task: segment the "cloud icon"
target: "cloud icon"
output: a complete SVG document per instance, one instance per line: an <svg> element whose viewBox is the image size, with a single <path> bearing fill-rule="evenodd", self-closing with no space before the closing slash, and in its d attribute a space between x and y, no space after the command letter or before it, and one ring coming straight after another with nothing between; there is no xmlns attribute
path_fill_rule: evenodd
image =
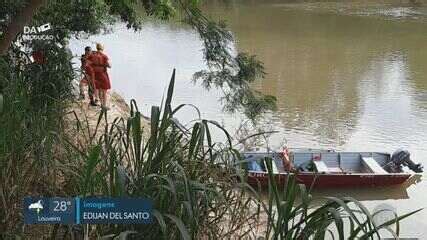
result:
<svg viewBox="0 0 427 240"><path fill-rule="evenodd" d="M42 200L40 200L34 203L31 203L28 208L30 210L36 210L38 215L40 211L43 210Z"/></svg>

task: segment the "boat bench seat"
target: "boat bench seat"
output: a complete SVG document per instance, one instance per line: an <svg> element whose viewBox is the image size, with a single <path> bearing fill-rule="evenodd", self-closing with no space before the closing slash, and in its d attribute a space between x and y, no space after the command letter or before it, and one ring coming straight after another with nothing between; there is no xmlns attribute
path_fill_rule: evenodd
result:
<svg viewBox="0 0 427 240"><path fill-rule="evenodd" d="M317 172L330 172L330 171L326 164L325 163L325 162L317 160L312 162L314 163L314 164L316 168Z"/></svg>
<svg viewBox="0 0 427 240"><path fill-rule="evenodd" d="M344 171L339 167L328 167L329 172L332 173L341 173Z"/></svg>
<svg viewBox="0 0 427 240"><path fill-rule="evenodd" d="M373 173L382 174L387 174L388 172L383 169L374 158L370 157L361 157L362 161L361 161L364 167L365 167Z"/></svg>
<svg viewBox="0 0 427 240"><path fill-rule="evenodd" d="M313 162L317 171L317 172L326 173L341 173L343 172L341 168L339 167L328 167L325 163L324 161L318 160L313 161Z"/></svg>

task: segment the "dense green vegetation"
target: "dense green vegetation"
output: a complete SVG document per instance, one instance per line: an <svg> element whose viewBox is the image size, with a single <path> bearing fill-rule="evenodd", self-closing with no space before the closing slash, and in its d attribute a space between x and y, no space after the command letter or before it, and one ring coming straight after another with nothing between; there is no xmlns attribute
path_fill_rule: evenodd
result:
<svg viewBox="0 0 427 240"><path fill-rule="evenodd" d="M218 238L229 233L221 227L231 215L236 219L230 222L239 227L246 224L245 212L249 211L248 204L254 200L241 198L244 193L240 190L233 190L238 183L230 161L238 156L230 145L221 146L212 144L209 130L210 126L219 127L216 123L200 119L189 129L184 129L173 116L183 105L173 108L171 102L175 76L173 75L163 109L156 106L152 107L150 130L141 127L141 114L138 110L136 104L132 101L130 117L126 119L117 119L110 125L106 120L106 112L100 113L99 122L106 121L103 128L89 128L84 119L77 119L76 130L81 138L76 142L66 137L63 142L67 156L62 164L71 170L70 173L64 172L64 178L70 188L68 194L73 195L91 196L95 195L116 196L146 197L154 201L155 224L137 226L98 226L95 234L112 236L125 232L136 239L144 238L157 239L161 236L165 239L175 239L181 237L185 239L197 239L203 236ZM143 131L150 131L150 138L144 138Z"/></svg>

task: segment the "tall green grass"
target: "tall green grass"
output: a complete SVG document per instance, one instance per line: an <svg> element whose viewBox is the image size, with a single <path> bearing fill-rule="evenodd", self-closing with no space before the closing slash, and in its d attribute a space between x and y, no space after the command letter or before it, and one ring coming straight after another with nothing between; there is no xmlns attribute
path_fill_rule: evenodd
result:
<svg viewBox="0 0 427 240"><path fill-rule="evenodd" d="M42 66L26 62L16 62L18 58L8 56L0 58L0 93L1 97L0 106L0 205L0 214L1 218L0 233L10 236L23 230L20 205L24 196L36 195L54 196L61 192L60 186L56 185L56 161L58 156L57 152L60 148L56 142L59 136L66 103L71 97L70 91L71 87L72 71L71 66L65 63L61 65L61 59L67 62L66 55L62 49L52 49L48 56L53 62Z"/></svg>
<svg viewBox="0 0 427 240"><path fill-rule="evenodd" d="M198 239L202 237L219 238L233 232L238 233L244 225L256 224L254 215L248 214L251 203L255 205L255 199L250 197L237 187L240 183L230 162L234 158L238 158L239 154L232 146L231 138L223 128L215 122L201 119L194 122L191 128L186 129L173 116L186 105L172 108L172 99L175 81L175 71L171 79L166 98L161 108L153 105L151 112L150 129L144 129L141 123L142 116L133 100L131 103L130 118L118 118L110 123L106 120L108 112L102 112L99 117L97 126L90 128L87 120L76 118L78 135L85 138L79 140L85 144L77 144L71 139L65 139L69 146L69 162L62 164L73 167L73 175L69 175L68 181L73 182L74 191L82 196L106 195L111 196L145 197L152 200L154 205L154 224L148 225L116 226L97 226L97 234L112 236L127 232L128 236L138 239L142 238L153 239ZM229 140L227 144L215 144L212 139L211 132L212 127L221 129ZM143 136L145 131L149 131L149 138ZM239 234L248 236L249 232Z"/></svg>

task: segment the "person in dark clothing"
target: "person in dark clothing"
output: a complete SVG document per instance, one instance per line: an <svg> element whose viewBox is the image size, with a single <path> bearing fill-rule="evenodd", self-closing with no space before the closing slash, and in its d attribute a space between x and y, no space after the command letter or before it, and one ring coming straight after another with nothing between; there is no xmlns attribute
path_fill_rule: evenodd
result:
<svg viewBox="0 0 427 240"><path fill-rule="evenodd" d="M83 86L86 85L88 86L88 93L90 101L89 105L94 106L98 106L97 101L97 89L96 91L94 80L95 80L94 71L90 61L89 58L92 53L91 47L87 46L86 48L85 46L85 52L81 57L81 69L84 75L84 76L80 82L79 86L80 88L80 98L84 100L85 96Z"/></svg>

